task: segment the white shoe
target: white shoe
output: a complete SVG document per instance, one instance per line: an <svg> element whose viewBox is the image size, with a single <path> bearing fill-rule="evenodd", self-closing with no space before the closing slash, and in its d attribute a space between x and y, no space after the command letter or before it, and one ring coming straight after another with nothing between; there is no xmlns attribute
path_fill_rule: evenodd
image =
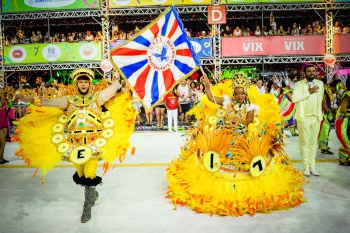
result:
<svg viewBox="0 0 350 233"><path fill-rule="evenodd" d="M303 172L304 175L308 177L310 177L311 173L310 175L310 171L309 168L305 168Z"/></svg>
<svg viewBox="0 0 350 233"><path fill-rule="evenodd" d="M316 171L315 167L310 167L310 173L315 176L320 176L318 172Z"/></svg>
<svg viewBox="0 0 350 233"><path fill-rule="evenodd" d="M173 131L172 130L168 130L168 132L173 133Z"/></svg>

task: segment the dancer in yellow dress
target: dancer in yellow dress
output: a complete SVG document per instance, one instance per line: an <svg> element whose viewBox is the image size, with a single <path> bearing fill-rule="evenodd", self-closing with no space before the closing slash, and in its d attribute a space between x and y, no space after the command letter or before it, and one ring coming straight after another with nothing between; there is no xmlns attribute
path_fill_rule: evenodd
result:
<svg viewBox="0 0 350 233"><path fill-rule="evenodd" d="M205 78L207 98L203 98L189 114L195 114L197 121L194 127L185 134L186 141L178 158L173 161L167 170L167 176L169 183L167 197L171 199L175 206L179 205L187 205L197 212L202 213L236 216L247 214L253 215L257 212L266 213L275 210L292 208L304 202L302 186L305 182L303 174L292 166L282 147L282 120L279 112L279 108L274 96L261 94L252 85L249 89L248 79L242 74L236 74L231 81L214 86L212 92L206 77Z"/></svg>
<svg viewBox="0 0 350 233"><path fill-rule="evenodd" d="M28 97L18 94L17 98L41 107L31 105L31 110L29 114L18 122L19 143L20 147L16 152L29 165L42 170L43 175L42 183L47 172L63 160L71 161L77 170L73 177L74 182L85 187L85 199L81 222L88 222L91 217L91 209L98 197L95 187L102 183L102 178L96 175L96 170L99 160L105 160L104 167L105 172L111 167L111 163L117 158L122 161L130 145L129 140L134 128L136 114L133 108L130 94L127 90L117 95L117 91L121 86L118 79L114 80L111 85L99 92L92 92L91 88L94 73L91 69L82 68L73 71L71 76L77 92L57 99L36 98ZM66 127L68 131L68 137L64 136Z"/></svg>

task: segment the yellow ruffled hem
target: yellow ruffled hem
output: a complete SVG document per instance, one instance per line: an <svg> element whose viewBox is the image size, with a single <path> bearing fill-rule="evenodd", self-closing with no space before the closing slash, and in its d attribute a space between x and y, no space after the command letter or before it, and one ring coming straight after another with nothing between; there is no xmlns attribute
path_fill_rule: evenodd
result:
<svg viewBox="0 0 350 233"><path fill-rule="evenodd" d="M167 197L171 199L176 209L177 205L186 205L190 207L198 213L216 214L226 216L232 216L236 217L245 214L253 215L257 212L268 213L275 210L281 210L295 207L306 201L303 196L303 190L301 187L305 182L304 178L302 173L294 168L291 163L284 163L273 160L260 177L254 178L248 173L238 173L218 172L214 174L208 171L197 159L195 154L189 155L182 153L180 157L172 162L170 166L167 170L167 176L169 183Z"/></svg>

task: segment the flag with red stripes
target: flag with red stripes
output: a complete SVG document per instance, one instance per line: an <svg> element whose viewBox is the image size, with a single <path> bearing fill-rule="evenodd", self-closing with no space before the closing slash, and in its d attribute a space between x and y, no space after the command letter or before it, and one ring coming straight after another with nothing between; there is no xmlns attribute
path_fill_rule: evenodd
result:
<svg viewBox="0 0 350 233"><path fill-rule="evenodd" d="M137 94L143 102L146 107L157 105L159 100L180 81L189 76L198 69L200 63L193 48L178 14L174 6L164 11L159 17L147 26L131 40L112 50L111 55L113 62L115 63L123 77L127 80L130 86Z"/></svg>

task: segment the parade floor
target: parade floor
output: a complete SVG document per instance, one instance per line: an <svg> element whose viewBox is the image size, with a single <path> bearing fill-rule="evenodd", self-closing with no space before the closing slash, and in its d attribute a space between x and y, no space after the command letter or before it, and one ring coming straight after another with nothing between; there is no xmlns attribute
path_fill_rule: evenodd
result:
<svg viewBox="0 0 350 233"><path fill-rule="evenodd" d="M273 212L269 214L256 214L252 217L248 215L240 217L224 217L215 215L199 214L184 206L178 206L176 211L170 200L165 198L168 184L165 175L167 166L180 152L184 137L181 132L175 133L170 133L166 131L143 131L134 133L131 140L136 149L134 157L130 155L123 161L123 166L119 166L107 172L103 177L103 185L97 187L100 197L92 211L92 219L87 223L80 222L84 198L84 189L74 184L71 177L75 171L71 164L64 162L48 174L44 185L41 185L40 173L33 179L35 169L24 166L22 161L13 155L17 147L17 143L7 143L5 151L5 158L11 162L0 166L0 233L42 233L46 232L83 233L112 233L170 233L174 232L185 233L229 233L299 232L312 233L317 232L350 233L350 168L338 165L337 158L339 143L332 128L329 147L336 154L332 155L321 154L318 149L317 162L317 169L321 176L309 178L310 182L304 186L307 202L293 209ZM297 137L286 139L286 150L290 156L296 168L301 169L300 157ZM98 170L98 175L102 175L102 165Z"/></svg>

